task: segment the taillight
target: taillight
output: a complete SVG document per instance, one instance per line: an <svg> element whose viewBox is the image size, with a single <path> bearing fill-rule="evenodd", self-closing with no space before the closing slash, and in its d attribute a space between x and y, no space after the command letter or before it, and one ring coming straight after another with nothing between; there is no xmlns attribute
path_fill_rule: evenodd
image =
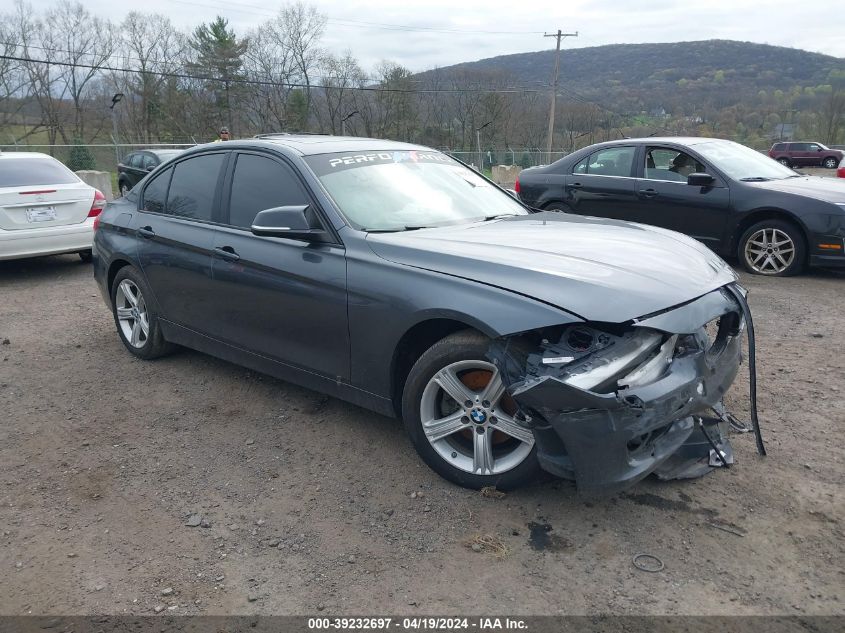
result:
<svg viewBox="0 0 845 633"><path fill-rule="evenodd" d="M107 201L105 197L100 191L95 189L94 199L92 205L91 209L89 210L88 217L97 217L102 211L105 208Z"/></svg>
<svg viewBox="0 0 845 633"><path fill-rule="evenodd" d="M520 182L518 176L517 178L514 185L514 190L518 195L521 191Z"/></svg>

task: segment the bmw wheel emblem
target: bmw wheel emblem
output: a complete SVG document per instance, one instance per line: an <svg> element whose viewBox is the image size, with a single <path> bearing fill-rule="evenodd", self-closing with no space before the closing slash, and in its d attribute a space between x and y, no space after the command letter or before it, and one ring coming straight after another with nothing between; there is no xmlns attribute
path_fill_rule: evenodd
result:
<svg viewBox="0 0 845 633"><path fill-rule="evenodd" d="M478 424L482 424L486 421L487 417L484 411L477 409L473 409L470 414L471 419Z"/></svg>

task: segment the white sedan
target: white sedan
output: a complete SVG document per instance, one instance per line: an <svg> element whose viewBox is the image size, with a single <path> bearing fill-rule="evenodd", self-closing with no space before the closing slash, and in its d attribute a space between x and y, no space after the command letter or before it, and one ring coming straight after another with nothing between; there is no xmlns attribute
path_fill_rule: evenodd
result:
<svg viewBox="0 0 845 633"><path fill-rule="evenodd" d="M60 162L46 154L25 152L0 152L0 260L77 252L84 261L90 260L95 219L106 205L106 199L100 191L88 185Z"/></svg>

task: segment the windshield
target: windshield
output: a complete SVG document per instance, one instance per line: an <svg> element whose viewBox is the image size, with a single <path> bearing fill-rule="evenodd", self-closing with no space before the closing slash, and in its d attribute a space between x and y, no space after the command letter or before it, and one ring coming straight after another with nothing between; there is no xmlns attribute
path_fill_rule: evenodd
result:
<svg viewBox="0 0 845 633"><path fill-rule="evenodd" d="M6 156L0 163L0 187L12 187L42 185L55 185L76 183L81 182L77 176L57 160L46 156L42 158L24 158L10 157Z"/></svg>
<svg viewBox="0 0 845 633"><path fill-rule="evenodd" d="M508 194L492 185L475 172L440 152L404 151L382 151L357 154L328 154L306 157L308 163L351 225L359 230L372 231L398 231L479 221L502 215L523 215L529 212Z"/></svg>
<svg viewBox="0 0 845 633"><path fill-rule="evenodd" d="M733 179L767 180L788 178L798 174L765 155L740 144L728 141L720 141L718 142L707 142L694 145L694 149L711 162L728 176Z"/></svg>

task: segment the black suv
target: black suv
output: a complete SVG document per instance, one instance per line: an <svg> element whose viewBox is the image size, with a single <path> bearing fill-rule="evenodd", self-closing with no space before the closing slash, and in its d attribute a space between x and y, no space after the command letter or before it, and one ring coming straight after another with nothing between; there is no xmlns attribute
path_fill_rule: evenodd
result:
<svg viewBox="0 0 845 633"><path fill-rule="evenodd" d="M172 149L163 150L147 150L135 151L124 157L122 161L118 163L118 186L121 196L125 196L138 182L159 165L180 154L184 150Z"/></svg>
<svg viewBox="0 0 845 633"><path fill-rule="evenodd" d="M820 143L812 142L781 142L773 145L769 152L769 156L784 165L790 167L822 166L834 170L845 155L841 150L831 149Z"/></svg>

